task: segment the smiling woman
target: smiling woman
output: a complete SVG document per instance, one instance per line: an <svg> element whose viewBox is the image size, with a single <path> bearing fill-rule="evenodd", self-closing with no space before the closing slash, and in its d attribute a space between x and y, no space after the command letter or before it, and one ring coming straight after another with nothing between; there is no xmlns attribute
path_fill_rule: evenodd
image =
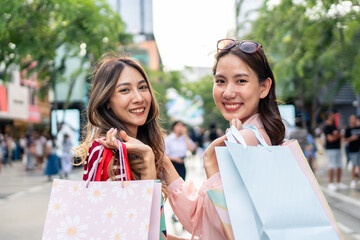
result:
<svg viewBox="0 0 360 240"><path fill-rule="evenodd" d="M159 111L153 92L145 72L139 64L134 60L130 58L108 53L101 58L94 70L90 95L87 110L88 123L85 132L85 139L75 150L81 158L84 165L84 180L87 179L89 170L92 166L93 159L99 154L100 144L110 149L118 149L116 139L122 140L126 146L131 170L134 179L157 179L161 180L162 163L164 143L162 136L162 132L157 122ZM118 155L114 153L107 170L107 176L112 180L118 180L122 178L122 170L119 165ZM166 195L166 187L163 183L163 190Z"/></svg>
<svg viewBox="0 0 360 240"><path fill-rule="evenodd" d="M142 125L146 122L149 111L151 104L152 98L147 81L144 78L134 67L125 66L117 82L115 90L112 94L106 107L113 112L124 124L129 130L130 136L136 137L137 133L137 128Z"/></svg>

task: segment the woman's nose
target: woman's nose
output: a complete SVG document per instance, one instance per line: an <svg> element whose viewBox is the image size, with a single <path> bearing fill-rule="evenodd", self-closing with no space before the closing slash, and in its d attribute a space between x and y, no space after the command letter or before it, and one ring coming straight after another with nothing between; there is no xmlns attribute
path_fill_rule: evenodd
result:
<svg viewBox="0 0 360 240"><path fill-rule="evenodd" d="M228 84L225 89L224 94L223 92L223 97L227 99L232 99L236 97L236 91L234 90L234 86L232 84Z"/></svg>
<svg viewBox="0 0 360 240"><path fill-rule="evenodd" d="M143 98L142 94L137 90L135 91L134 92L133 101L137 103L139 103L143 102L144 99Z"/></svg>

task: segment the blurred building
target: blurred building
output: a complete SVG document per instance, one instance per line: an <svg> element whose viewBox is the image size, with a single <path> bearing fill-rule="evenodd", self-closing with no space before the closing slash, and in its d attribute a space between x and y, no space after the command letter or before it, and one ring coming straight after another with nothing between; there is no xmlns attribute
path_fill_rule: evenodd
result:
<svg viewBox="0 0 360 240"><path fill-rule="evenodd" d="M11 78L5 84L4 82L0 83L0 132L2 133L7 132L16 137L20 137L24 133L29 130L36 128L36 126L43 128L49 124L50 120L50 105L48 97L46 96L42 99L38 98L39 84L36 72L32 73L31 70L36 67L37 63L32 61L28 68L23 70L20 73L18 66L10 66L11 72Z"/></svg>
<svg viewBox="0 0 360 240"><path fill-rule="evenodd" d="M142 65L147 67L152 70L157 70L160 68L161 62L157 45L154 37L153 28L153 0L107 0L111 7L118 12L125 23L126 27L125 31L128 33L133 34L134 38L134 43L129 46L124 51L131 54L131 56L139 60Z"/></svg>

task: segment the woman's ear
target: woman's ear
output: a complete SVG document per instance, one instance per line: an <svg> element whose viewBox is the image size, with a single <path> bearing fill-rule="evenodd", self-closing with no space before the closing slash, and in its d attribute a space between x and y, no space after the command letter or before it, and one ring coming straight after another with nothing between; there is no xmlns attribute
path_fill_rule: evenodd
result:
<svg viewBox="0 0 360 240"><path fill-rule="evenodd" d="M260 83L261 91L260 95L260 99L262 99L266 98L270 90L272 84L272 80L271 78L267 78L266 80Z"/></svg>

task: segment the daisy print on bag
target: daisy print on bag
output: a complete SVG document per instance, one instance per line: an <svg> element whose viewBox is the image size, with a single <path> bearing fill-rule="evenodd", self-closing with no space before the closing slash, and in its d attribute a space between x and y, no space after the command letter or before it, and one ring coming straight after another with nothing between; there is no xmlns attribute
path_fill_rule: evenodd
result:
<svg viewBox="0 0 360 240"><path fill-rule="evenodd" d="M71 186L67 189L69 189L69 193L73 196L75 197L79 197L80 196L80 192L83 188L84 187L80 184L78 185Z"/></svg>
<svg viewBox="0 0 360 240"><path fill-rule="evenodd" d="M66 217L65 221L61 221L60 223L60 227L58 227L56 231L57 233L57 239L60 240L75 240L86 239L86 231L88 227L86 224L81 224L81 220L79 216L77 215L73 218L69 217Z"/></svg>
<svg viewBox="0 0 360 240"><path fill-rule="evenodd" d="M137 213L136 209L132 208L133 209L130 209L126 212L125 217L126 220L131 222L135 222L137 219Z"/></svg>
<svg viewBox="0 0 360 240"><path fill-rule="evenodd" d="M52 192L57 193L55 192L59 192L63 187L63 181L55 180L54 180L52 184Z"/></svg>
<svg viewBox="0 0 360 240"><path fill-rule="evenodd" d="M119 240L126 239L126 233L121 229L123 228L116 228L118 229L114 229L111 233L110 236L110 240Z"/></svg>
<svg viewBox="0 0 360 240"><path fill-rule="evenodd" d="M148 234L149 230L149 219L145 219L141 221L139 225L138 233L140 238L143 239L147 239Z"/></svg>
<svg viewBox="0 0 360 240"><path fill-rule="evenodd" d="M144 184L141 195L144 200L150 201L152 200L153 188L153 184L151 183L146 183L148 184Z"/></svg>
<svg viewBox="0 0 360 240"><path fill-rule="evenodd" d="M48 211L52 214L56 216L61 215L64 213L67 207L67 204L63 202L63 200L62 198L58 199L59 198L53 198L49 204L49 208Z"/></svg>
<svg viewBox="0 0 360 240"><path fill-rule="evenodd" d="M91 202L96 204L103 201L104 197L106 197L107 193L106 195L107 189L105 188L101 188L103 187L99 184L92 184L92 186L90 190L89 188L88 194L88 198Z"/></svg>
<svg viewBox="0 0 360 240"><path fill-rule="evenodd" d="M136 183L131 183L131 185L129 181L124 181L124 182L120 184L118 181L116 184L113 184L112 192L115 193L116 193L116 197L124 199L128 199L129 196L134 196L135 194L135 189L138 188L138 184Z"/></svg>
<svg viewBox="0 0 360 240"><path fill-rule="evenodd" d="M102 222L108 222L115 223L115 221L118 217L118 210L113 206L109 206L111 207L107 207L103 212L101 216Z"/></svg>

